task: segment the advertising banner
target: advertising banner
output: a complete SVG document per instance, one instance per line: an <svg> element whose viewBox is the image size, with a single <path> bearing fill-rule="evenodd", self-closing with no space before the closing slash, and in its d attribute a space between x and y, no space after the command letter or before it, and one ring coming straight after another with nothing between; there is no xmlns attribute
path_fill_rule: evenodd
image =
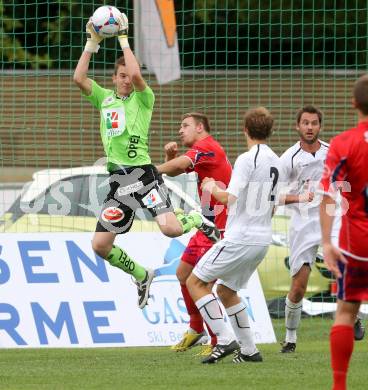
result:
<svg viewBox="0 0 368 390"><path fill-rule="evenodd" d="M175 239L168 238L159 233L138 233L119 235L116 242L136 261L155 270L156 276L151 287L151 295L148 306L141 310L137 307L137 291L131 277L94 254L91 247L92 233L60 233L0 234L0 348L27 347L64 347L163 346L177 343L188 326L188 317L175 271L188 239L188 235ZM254 274L251 279L248 288L239 292L247 306L251 325L257 343L268 343L276 341L258 275Z"/></svg>

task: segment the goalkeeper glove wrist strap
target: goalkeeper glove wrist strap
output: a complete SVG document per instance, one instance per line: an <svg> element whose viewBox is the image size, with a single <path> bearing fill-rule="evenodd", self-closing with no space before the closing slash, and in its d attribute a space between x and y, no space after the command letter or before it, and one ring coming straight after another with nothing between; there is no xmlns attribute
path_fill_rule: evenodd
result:
<svg viewBox="0 0 368 390"><path fill-rule="evenodd" d="M100 45L96 42L91 40L87 40L84 50L91 53L97 53L100 47Z"/></svg>
<svg viewBox="0 0 368 390"><path fill-rule="evenodd" d="M122 49L127 48L131 47L130 46L129 44L127 35L122 35L118 36L118 38L120 45Z"/></svg>

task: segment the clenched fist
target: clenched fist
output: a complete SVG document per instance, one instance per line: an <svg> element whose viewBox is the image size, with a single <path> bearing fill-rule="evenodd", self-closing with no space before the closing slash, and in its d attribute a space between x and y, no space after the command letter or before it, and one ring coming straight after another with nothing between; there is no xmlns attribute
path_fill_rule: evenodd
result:
<svg viewBox="0 0 368 390"><path fill-rule="evenodd" d="M176 156L178 152L178 146L176 142L170 142L166 144L164 148L166 157L166 160L170 160L176 157Z"/></svg>

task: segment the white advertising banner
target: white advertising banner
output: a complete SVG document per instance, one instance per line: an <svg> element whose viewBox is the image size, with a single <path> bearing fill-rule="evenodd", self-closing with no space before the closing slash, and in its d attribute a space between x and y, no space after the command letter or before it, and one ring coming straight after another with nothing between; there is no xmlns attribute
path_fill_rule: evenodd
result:
<svg viewBox="0 0 368 390"><path fill-rule="evenodd" d="M0 348L27 347L62 347L163 346L177 343L187 328L189 319L175 274L176 268L188 239L188 235L175 239L168 238L159 233L130 233L117 237L117 243L134 259L146 266L155 269L156 276L152 284L149 304L143 311L137 307L137 291L129 275L114 267L95 255L91 248L92 233L39 233L35 234L0 234ZM248 288L239 292L247 306L252 329L257 343L270 343L276 340L257 273L251 278Z"/></svg>

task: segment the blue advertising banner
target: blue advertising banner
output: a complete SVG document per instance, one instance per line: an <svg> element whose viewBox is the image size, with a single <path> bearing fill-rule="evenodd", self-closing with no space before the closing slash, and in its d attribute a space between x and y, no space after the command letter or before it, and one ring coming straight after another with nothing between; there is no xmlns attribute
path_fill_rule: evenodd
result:
<svg viewBox="0 0 368 390"><path fill-rule="evenodd" d="M188 317L175 272L189 235L174 240L156 232L143 233L139 232L118 236L117 243L136 261L155 270L156 276L152 284L149 304L142 310L138 309L136 288L129 275L111 266L93 253L91 246L92 233L62 233L4 234L0 235L0 346L8 348L19 347L90 347L123 346L163 346L177 343L188 326ZM255 338L257 343L276 342L275 337L258 276L254 273L247 289L239 292L247 305Z"/></svg>

